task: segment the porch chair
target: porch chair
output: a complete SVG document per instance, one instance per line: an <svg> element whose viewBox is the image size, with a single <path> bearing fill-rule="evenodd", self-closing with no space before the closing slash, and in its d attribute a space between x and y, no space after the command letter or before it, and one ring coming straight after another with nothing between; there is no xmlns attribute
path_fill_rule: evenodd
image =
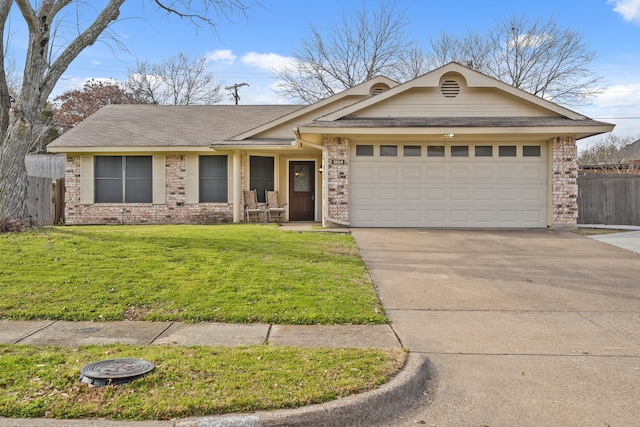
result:
<svg viewBox="0 0 640 427"><path fill-rule="evenodd" d="M286 211L285 207L288 203L279 204L278 199L278 191L265 190L266 195L267 207L267 221L271 221L273 215L277 216L275 221L280 222L281 220L286 218Z"/></svg>
<svg viewBox="0 0 640 427"><path fill-rule="evenodd" d="M263 221L266 220L266 205L262 203L258 203L257 199L256 190L244 190L245 210L245 218L247 223L251 222L251 218L255 218L257 222L261 222L261 215L265 215Z"/></svg>

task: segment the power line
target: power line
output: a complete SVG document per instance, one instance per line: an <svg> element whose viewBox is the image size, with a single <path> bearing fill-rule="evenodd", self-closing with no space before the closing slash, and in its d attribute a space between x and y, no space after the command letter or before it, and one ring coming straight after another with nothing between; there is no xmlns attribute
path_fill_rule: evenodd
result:
<svg viewBox="0 0 640 427"><path fill-rule="evenodd" d="M636 120L640 119L640 116L636 117L603 117L593 118L596 120Z"/></svg>

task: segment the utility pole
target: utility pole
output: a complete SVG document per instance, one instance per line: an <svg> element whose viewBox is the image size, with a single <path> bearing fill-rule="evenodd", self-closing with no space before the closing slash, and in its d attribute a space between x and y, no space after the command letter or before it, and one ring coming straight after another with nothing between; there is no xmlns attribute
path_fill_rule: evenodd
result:
<svg viewBox="0 0 640 427"><path fill-rule="evenodd" d="M239 84L235 84L231 86L226 86L225 89L231 91L231 93L235 101L235 105L238 105L238 100L239 102L240 97L238 93L238 88L242 87L243 86L250 86L246 83L241 83Z"/></svg>

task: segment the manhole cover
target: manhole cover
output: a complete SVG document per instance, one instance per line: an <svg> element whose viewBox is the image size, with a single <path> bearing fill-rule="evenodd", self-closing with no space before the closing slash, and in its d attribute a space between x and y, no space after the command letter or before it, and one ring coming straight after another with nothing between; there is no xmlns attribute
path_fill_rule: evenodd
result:
<svg viewBox="0 0 640 427"><path fill-rule="evenodd" d="M92 363L81 368L81 381L94 386L102 386L111 384L116 385L130 382L145 375L154 369L155 365L151 362L140 359L111 359Z"/></svg>

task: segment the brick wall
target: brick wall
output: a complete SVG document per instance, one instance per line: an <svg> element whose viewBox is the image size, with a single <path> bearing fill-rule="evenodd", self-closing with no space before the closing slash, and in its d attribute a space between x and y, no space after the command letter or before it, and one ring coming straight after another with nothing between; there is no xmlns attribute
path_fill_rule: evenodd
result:
<svg viewBox="0 0 640 427"><path fill-rule="evenodd" d="M173 155L165 157L166 203L162 204L139 203L97 204L80 204L80 156L68 156L66 163L66 204L65 211L67 224L115 224L168 223L220 223L233 222L233 203L214 203L186 204L186 160L184 155Z"/></svg>
<svg viewBox="0 0 640 427"><path fill-rule="evenodd" d="M558 226L573 225L577 224L578 212L578 188L577 181L578 169L576 161L577 155L577 146L574 138L570 137L559 137L551 139L552 161L552 203L552 226Z"/></svg>
<svg viewBox="0 0 640 427"><path fill-rule="evenodd" d="M323 145L327 148L328 160L327 164L323 170L323 175L327 176L327 185L326 189L328 193L327 202L328 200L327 213L328 217L342 221L349 222L349 167L350 149L348 139L337 137L326 137Z"/></svg>

